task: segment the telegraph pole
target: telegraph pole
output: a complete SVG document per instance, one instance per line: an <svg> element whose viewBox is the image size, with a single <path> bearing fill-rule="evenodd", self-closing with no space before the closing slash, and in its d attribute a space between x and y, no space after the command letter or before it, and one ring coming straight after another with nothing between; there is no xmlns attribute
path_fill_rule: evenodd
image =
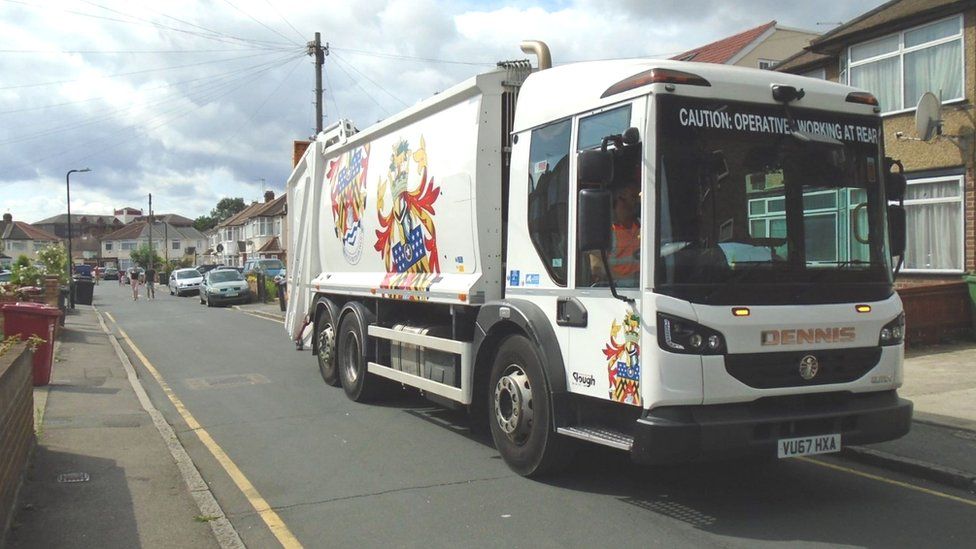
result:
<svg viewBox="0 0 976 549"><path fill-rule="evenodd" d="M328 42L323 49L320 33L316 31L314 40L307 43L307 54L315 58L316 87L315 91L316 97L316 135L323 130L323 99L322 76L322 67L324 63L324 58L328 53Z"/></svg>

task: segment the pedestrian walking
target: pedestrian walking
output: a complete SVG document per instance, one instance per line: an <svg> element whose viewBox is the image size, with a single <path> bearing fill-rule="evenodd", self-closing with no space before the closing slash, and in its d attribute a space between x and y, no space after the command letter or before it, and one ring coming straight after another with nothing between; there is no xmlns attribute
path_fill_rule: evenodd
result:
<svg viewBox="0 0 976 549"><path fill-rule="evenodd" d="M134 267L130 269L128 275L130 284L132 288L133 300L138 300L139 294L140 277L137 269Z"/></svg>
<svg viewBox="0 0 976 549"><path fill-rule="evenodd" d="M100 272L100 268L96 265L93 270L94 285L98 285L99 284Z"/></svg>
<svg viewBox="0 0 976 549"><path fill-rule="evenodd" d="M145 272L146 294L146 298L154 300L155 298L155 292L156 272L151 265Z"/></svg>

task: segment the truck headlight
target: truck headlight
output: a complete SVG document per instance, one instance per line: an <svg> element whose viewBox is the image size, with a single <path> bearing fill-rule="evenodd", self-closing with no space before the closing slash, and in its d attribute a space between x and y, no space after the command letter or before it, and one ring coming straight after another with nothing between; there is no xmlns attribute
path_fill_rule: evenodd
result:
<svg viewBox="0 0 976 549"><path fill-rule="evenodd" d="M905 321L905 317L904 313L900 313L896 318L882 327L879 336L879 345L884 346L896 345L900 344L904 341Z"/></svg>
<svg viewBox="0 0 976 549"><path fill-rule="evenodd" d="M669 352L685 354L715 355L725 353L725 347L724 338L721 333L691 321L662 313L658 313L657 317L658 323L658 342L660 347Z"/></svg>

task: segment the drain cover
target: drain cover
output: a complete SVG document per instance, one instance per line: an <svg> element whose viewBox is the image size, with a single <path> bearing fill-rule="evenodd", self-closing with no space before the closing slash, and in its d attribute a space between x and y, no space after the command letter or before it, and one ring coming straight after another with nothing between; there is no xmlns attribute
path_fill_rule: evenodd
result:
<svg viewBox="0 0 976 549"><path fill-rule="evenodd" d="M86 482L90 480L90 477L88 473L80 472L72 472L70 473L63 473L57 476L57 481L60 483L73 483Z"/></svg>

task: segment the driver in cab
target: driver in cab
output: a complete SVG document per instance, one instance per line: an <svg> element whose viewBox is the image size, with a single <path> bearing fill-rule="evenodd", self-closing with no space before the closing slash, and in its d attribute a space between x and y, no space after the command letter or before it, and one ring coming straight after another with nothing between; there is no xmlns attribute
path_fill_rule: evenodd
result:
<svg viewBox="0 0 976 549"><path fill-rule="evenodd" d="M607 256L608 262L615 284L620 287L636 288L639 282L640 264L640 193L639 184L629 183L613 191L613 207L612 242ZM608 282L603 262L598 254L590 254L590 265L593 282Z"/></svg>

